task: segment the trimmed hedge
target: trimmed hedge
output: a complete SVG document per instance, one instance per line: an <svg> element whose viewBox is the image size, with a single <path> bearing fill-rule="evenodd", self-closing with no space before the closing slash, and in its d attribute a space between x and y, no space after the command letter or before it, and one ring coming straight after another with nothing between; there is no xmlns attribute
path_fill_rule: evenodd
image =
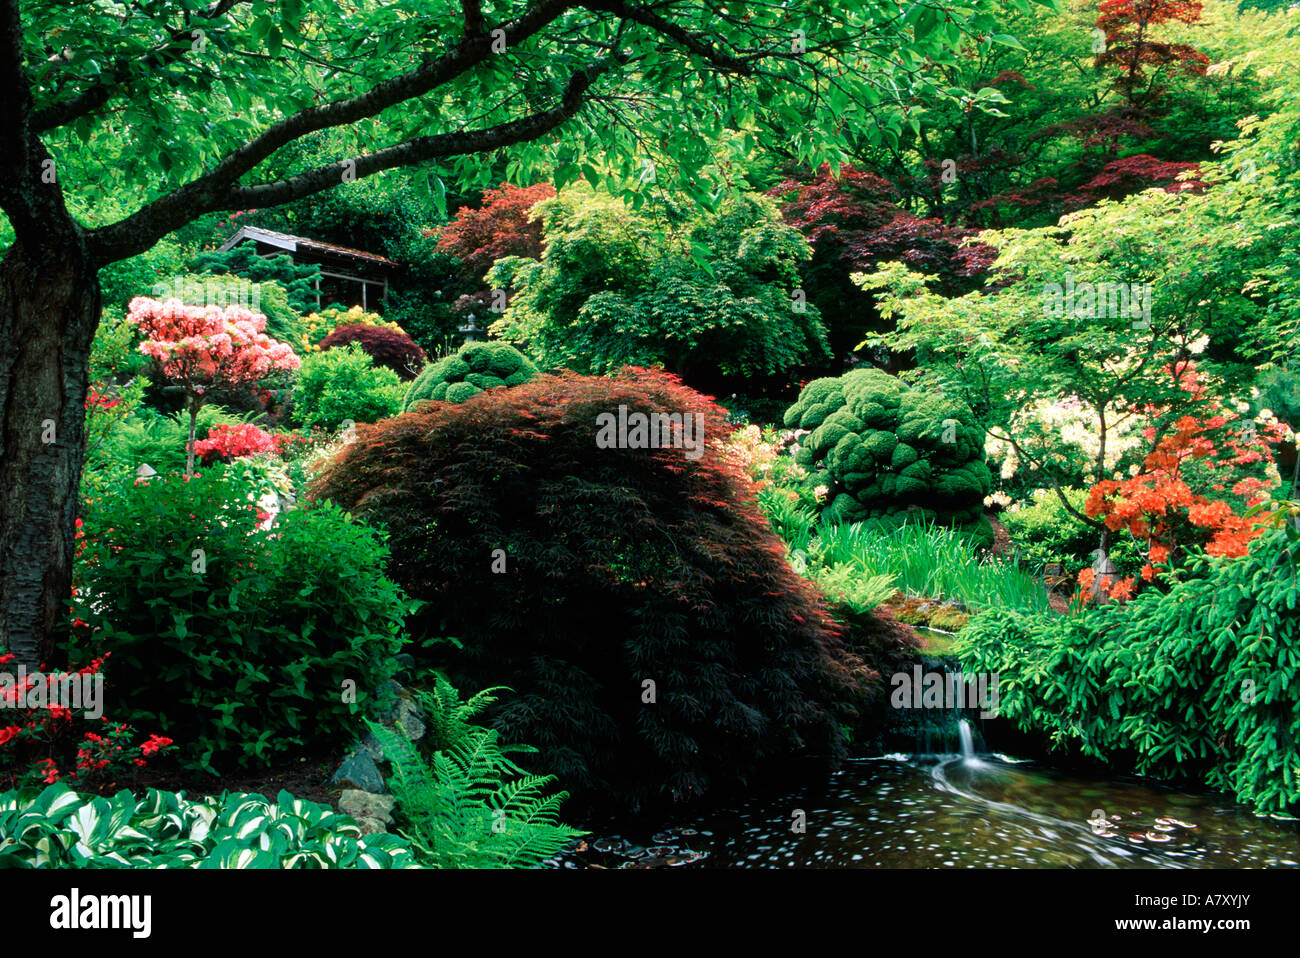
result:
<svg viewBox="0 0 1300 958"><path fill-rule="evenodd" d="M457 352L430 365L415 379L407 393L402 408L403 412L413 409L417 403L428 400L459 403L486 389L521 385L537 375L537 367L517 349L503 342L474 342L463 345Z"/></svg>
<svg viewBox="0 0 1300 958"><path fill-rule="evenodd" d="M784 416L785 425L812 432L801 440L795 459L811 473L806 482L810 487L827 486L824 514L840 522L897 517L906 511L908 519L931 519L944 524L974 523L983 518L983 500L992 488L992 476L984 461L983 434L969 409L958 402L919 388L911 388L893 376L877 369L862 369L834 378L817 379L807 385Z"/></svg>

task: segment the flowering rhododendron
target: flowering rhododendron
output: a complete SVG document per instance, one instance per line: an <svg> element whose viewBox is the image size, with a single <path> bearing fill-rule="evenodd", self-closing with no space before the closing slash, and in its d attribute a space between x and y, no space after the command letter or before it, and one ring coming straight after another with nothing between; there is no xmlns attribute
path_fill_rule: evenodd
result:
<svg viewBox="0 0 1300 958"><path fill-rule="evenodd" d="M195 451L206 465L218 459L228 461L265 452L278 451L279 445L271 434L250 423L233 425L220 424L212 427L207 437L195 444Z"/></svg>
<svg viewBox="0 0 1300 958"><path fill-rule="evenodd" d="M130 302L127 319L141 330L145 337L139 351L159 362L164 375L185 387L191 423L186 474L192 474L195 449L194 431L198 412L208 392L215 388L230 388L252 384L274 370L295 370L301 363L290 346L265 335L266 317L240 306L189 306L176 299L161 301L147 297L136 297Z"/></svg>
<svg viewBox="0 0 1300 958"><path fill-rule="evenodd" d="M0 688L5 712L13 715L16 724L0 727L0 788L10 788L34 780L47 785L65 779L84 785L132 767L143 767L173 746L173 740L154 734L138 745L131 744L136 733L129 724L113 722L101 715L97 722L58 703L61 689L67 689L70 683L94 679L111 653L107 653L74 672L21 673L21 682L8 682ZM60 760L69 756L75 767L66 773L60 769ZM12 654L0 655L0 667L8 666L15 660ZM72 751L81 724L95 730L80 730L80 741Z"/></svg>
<svg viewBox="0 0 1300 958"><path fill-rule="evenodd" d="M1126 530L1148 546L1148 561L1141 571L1143 581L1154 581L1157 566L1167 566L1185 549L1202 545L1210 556L1245 556L1251 542L1263 530L1259 521L1243 513L1265 501L1271 483L1255 475L1240 475L1241 470L1273 464L1272 446L1287 439L1287 428L1274 421L1260 425L1219 407L1203 418L1182 415L1173 425L1173 432L1160 437L1136 474L1127 480L1104 480L1091 489L1086 504L1087 515L1101 519L1113 533ZM1111 598L1122 599L1131 595L1136 584L1132 577L1112 583L1107 590ZM1184 371L1179 384L1196 397L1205 390L1193 371ZM1094 573L1089 568L1078 577L1085 594L1093 583ZM1155 430L1150 426L1146 431L1147 439L1155 441Z"/></svg>

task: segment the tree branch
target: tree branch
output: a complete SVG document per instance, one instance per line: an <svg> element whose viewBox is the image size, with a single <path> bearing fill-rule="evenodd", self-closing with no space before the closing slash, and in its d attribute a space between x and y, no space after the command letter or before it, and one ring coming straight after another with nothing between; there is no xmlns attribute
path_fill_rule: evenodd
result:
<svg viewBox="0 0 1300 958"><path fill-rule="evenodd" d="M550 109L488 128L418 137L377 151L328 164L280 181L252 186L232 188L227 195L226 209L261 208L299 200L344 182L345 173L358 178L392 168L453 156L488 152L502 147L533 140L554 129L577 113L584 101L586 91L597 77L609 69L613 60L576 73L567 84L559 104Z"/></svg>
<svg viewBox="0 0 1300 958"><path fill-rule="evenodd" d="M169 37L167 41L144 56L119 63L102 75L98 81L64 101L49 105L35 112L32 117L33 132L40 133L63 126L104 106L116 92L129 82L133 74L138 68L156 69L182 59L192 48L191 39L192 26L188 23L184 26L168 29ZM250 0L213 0L212 4L198 16L200 20L218 20L236 6Z"/></svg>
<svg viewBox="0 0 1300 958"><path fill-rule="evenodd" d="M613 14L623 19L639 23L674 41L687 51L703 57L720 69L747 76L753 71L749 62L718 50L707 43L699 36L666 19L648 8L636 6L623 0L586 0L581 5L594 12L604 12Z"/></svg>
<svg viewBox="0 0 1300 958"><path fill-rule="evenodd" d="M97 262L111 262L147 250L157 238L201 213L277 205L301 199L345 182L389 169L445 157L486 152L506 146L539 138L579 112L590 84L624 58L619 54L571 76L556 107L488 128L420 137L376 151L327 164L283 180L245 187L231 185L222 191L206 193L201 209L172 201L162 207L155 203L135 215L89 234L90 247ZM142 219L142 214L151 209L151 216Z"/></svg>

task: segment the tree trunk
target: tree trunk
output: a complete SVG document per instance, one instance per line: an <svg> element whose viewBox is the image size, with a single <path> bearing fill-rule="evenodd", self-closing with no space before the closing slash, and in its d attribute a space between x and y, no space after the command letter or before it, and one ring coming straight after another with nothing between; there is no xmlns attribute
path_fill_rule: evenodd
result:
<svg viewBox="0 0 1300 958"><path fill-rule="evenodd" d="M190 396L187 403L189 415L189 428L187 448L187 455L186 478L192 478L194 471L196 428L197 416L200 408L197 397Z"/></svg>
<svg viewBox="0 0 1300 958"><path fill-rule="evenodd" d="M90 345L99 319L100 301L97 273L82 250L74 244L35 253L13 245L0 263L0 485L0 646L29 668L65 665L55 657L56 641L66 635L78 496L84 450L85 406Z"/></svg>

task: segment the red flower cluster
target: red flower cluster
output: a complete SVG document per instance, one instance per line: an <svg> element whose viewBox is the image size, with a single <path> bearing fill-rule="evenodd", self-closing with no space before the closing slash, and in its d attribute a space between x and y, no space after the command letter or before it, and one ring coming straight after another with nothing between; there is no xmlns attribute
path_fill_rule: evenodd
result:
<svg viewBox="0 0 1300 958"><path fill-rule="evenodd" d="M1218 556L1243 556L1262 528L1258 520L1241 513L1263 502L1269 485L1258 477L1233 474L1244 467L1273 462L1271 446L1285 440L1284 428L1276 424L1256 431L1253 423L1242 424L1235 415L1221 409L1204 419L1184 415L1174 424L1173 432L1160 438L1138 474L1125 481L1104 480L1091 489L1086 505L1087 515L1102 518L1109 530L1126 531L1148 544L1148 561L1140 574L1145 581L1154 579L1156 567L1169 563L1174 555L1192 546L1203 546L1208 554ZM1112 598L1125 598L1134 590L1132 578L1117 581L1109 590ZM1193 372L1182 376L1183 387L1195 396L1204 392ZM1084 570L1079 579L1085 591L1093 582L1093 570ZM1147 430L1148 440L1155 440L1154 428Z"/></svg>
<svg viewBox="0 0 1300 958"><path fill-rule="evenodd" d="M278 452L278 446L273 436L253 424L246 423L234 425L217 425L211 428L206 439L195 442L195 451L206 466L216 460L228 461L264 452Z"/></svg>
<svg viewBox="0 0 1300 958"><path fill-rule="evenodd" d="M88 410L93 408L109 409L119 405L120 399L109 397L100 393L96 387L90 386L84 408Z"/></svg>
<svg viewBox="0 0 1300 958"><path fill-rule="evenodd" d="M72 712L65 706L51 703L57 698L57 690L65 685L65 673L51 672L25 676L20 688L16 682L4 691L7 708L17 710L18 723L0 727L0 788L8 788L32 780L48 785L67 777L82 784L112 775L115 770L131 764L138 768L173 745L172 739L154 735L136 747L130 743L135 733L127 723L112 724L107 717L100 717L100 731L83 731L73 753L77 722ZM98 675L108 653L71 674L78 678ZM59 757L71 754L76 769L65 774L60 771ZM0 655L0 666L11 664L14 655ZM18 708L20 697L26 708Z"/></svg>

